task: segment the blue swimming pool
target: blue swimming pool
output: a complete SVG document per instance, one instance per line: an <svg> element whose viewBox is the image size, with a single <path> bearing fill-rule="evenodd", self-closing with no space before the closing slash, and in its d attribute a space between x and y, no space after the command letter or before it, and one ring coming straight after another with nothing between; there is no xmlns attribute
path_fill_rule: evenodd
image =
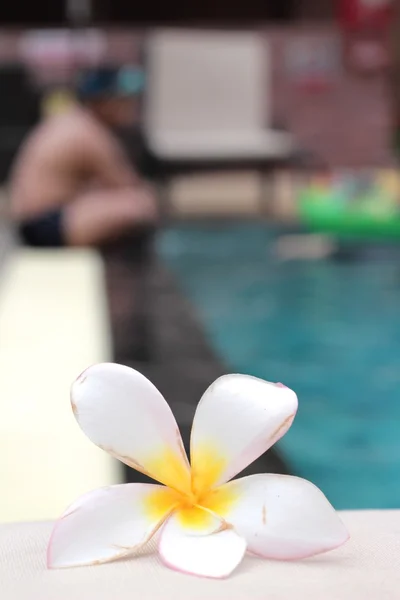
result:
<svg viewBox="0 0 400 600"><path fill-rule="evenodd" d="M210 342L229 370L251 374L274 381L280 381L297 391L300 407L293 427L278 446L294 472L310 479L322 488L337 508L400 508L400 264L397 260L337 262L327 260L280 262L275 257L272 245L278 234L264 225L247 223L238 225L184 225L166 230L160 238L159 251L176 276L183 290L193 303Z"/></svg>

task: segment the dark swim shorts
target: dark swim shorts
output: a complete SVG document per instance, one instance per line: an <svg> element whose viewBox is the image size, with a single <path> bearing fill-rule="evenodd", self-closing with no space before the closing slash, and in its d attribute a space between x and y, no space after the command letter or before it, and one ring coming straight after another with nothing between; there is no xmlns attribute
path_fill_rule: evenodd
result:
<svg viewBox="0 0 400 600"><path fill-rule="evenodd" d="M22 240L27 246L42 247L57 247L66 246L63 228L62 217L62 209L58 209L47 212L39 216L19 222L19 233Z"/></svg>

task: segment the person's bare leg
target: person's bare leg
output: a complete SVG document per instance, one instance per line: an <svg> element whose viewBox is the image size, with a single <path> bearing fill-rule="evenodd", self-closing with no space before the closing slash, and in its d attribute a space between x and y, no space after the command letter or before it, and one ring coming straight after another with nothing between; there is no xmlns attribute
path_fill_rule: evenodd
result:
<svg viewBox="0 0 400 600"><path fill-rule="evenodd" d="M119 190L91 191L80 196L71 203L65 206L63 213L63 220L64 232L67 245L76 246L95 246L116 240L120 237L141 226L153 223L157 217L156 203L153 195L146 189L129 189Z"/></svg>

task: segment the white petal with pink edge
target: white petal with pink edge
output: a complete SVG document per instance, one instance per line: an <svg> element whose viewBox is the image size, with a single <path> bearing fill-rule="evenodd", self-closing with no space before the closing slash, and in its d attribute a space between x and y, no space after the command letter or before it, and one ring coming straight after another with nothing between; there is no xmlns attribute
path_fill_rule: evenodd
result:
<svg viewBox="0 0 400 600"><path fill-rule="evenodd" d="M72 386L71 395L72 408L79 424L86 435L97 445L126 464L175 489L186 491L190 485L190 469L177 424L171 410L162 395L148 379L138 372L128 367L115 364L106 363L93 366L83 372Z"/></svg>
<svg viewBox="0 0 400 600"><path fill-rule="evenodd" d="M310 482L297 477L269 474L260 474L233 481L216 490L209 496L207 505L211 510L215 510L232 525L238 533L246 539L249 551L266 558L288 560L301 559L337 548L347 541L349 535L338 515L321 490Z"/></svg>
<svg viewBox="0 0 400 600"><path fill-rule="evenodd" d="M273 384L254 377L242 375L228 375L220 378L210 386L201 399L195 414L191 437L191 459L194 484L197 491L216 486L228 481L255 460L276 442L289 429L297 410L297 396L293 391L281 384Z"/></svg>
<svg viewBox="0 0 400 600"><path fill-rule="evenodd" d="M48 547L47 561L50 568L62 568L97 564L109 561L132 553L148 541L172 511L176 500L176 494L162 486L147 484L124 484L96 490L83 496L74 503L56 523Z"/></svg>
<svg viewBox="0 0 400 600"><path fill-rule="evenodd" d="M159 550L162 561L171 568L178 571L199 576L213 578L225 578L240 564L246 551L246 542L231 528L227 528L223 522L215 517L211 521L205 520L203 536L199 530L198 526L191 526L189 522L182 520L178 512L170 517L163 527L160 538Z"/></svg>

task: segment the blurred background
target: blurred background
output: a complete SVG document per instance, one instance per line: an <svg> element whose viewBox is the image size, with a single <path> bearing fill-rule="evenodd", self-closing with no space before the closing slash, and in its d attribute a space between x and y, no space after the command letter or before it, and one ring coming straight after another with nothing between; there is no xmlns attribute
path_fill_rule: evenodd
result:
<svg viewBox="0 0 400 600"><path fill-rule="evenodd" d="M400 179L398 168L400 145L400 3L394 0L249 0L244 4L172 2L135 4L122 0L54 0L23 7L18 1L0 6L0 477L0 521L54 518L79 494L108 483L138 480L140 476L104 455L87 441L74 422L68 399L70 382L91 363L111 360L132 366L146 374L165 395L176 416L187 444L196 403L207 386L222 373L241 372L284 383L296 391L301 405L293 427L280 443L254 464L247 473L268 471L296 474L317 483L338 509L399 508L400 502ZM114 134L135 168L154 187L161 214L158 229L138 244L134 237L87 248L33 248L21 242L16 221L10 218L10 178L25 137L41 122L67 112L76 103L75 80L81 71L105 66L122 69L130 82L140 75L144 82L137 94L139 110Z"/></svg>

